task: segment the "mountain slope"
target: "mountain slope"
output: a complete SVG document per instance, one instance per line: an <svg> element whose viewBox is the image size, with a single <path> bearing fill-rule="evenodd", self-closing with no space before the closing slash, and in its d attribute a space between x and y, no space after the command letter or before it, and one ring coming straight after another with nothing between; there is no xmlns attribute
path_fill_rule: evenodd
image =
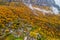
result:
<svg viewBox="0 0 60 40"><path fill-rule="evenodd" d="M15 6L15 7L14 6L0 6L0 8L1 10L0 10L0 34L1 36L0 36L1 39L5 40L7 38L7 34L9 36L9 34L13 34L15 37L23 36L23 39L26 35L28 39L25 40L30 40L33 39L34 40L35 39L35 40L38 40L38 39L40 40L40 39L43 40L44 39L44 40L60 40L60 16L52 14L49 13L49 14L43 15L43 12L42 11L39 11L34 8L37 8L37 7L33 7L35 10L32 10L28 6L24 5L23 3L18 6ZM43 8L47 9L44 6ZM35 12L37 15L35 15ZM37 15L39 15L38 17ZM2 31L2 29L4 30ZM41 10L39 9L39 10ZM2 38L1 37L2 37ZM3 38L4 38L4 39ZM10 39L9 40L10 40Z"/></svg>

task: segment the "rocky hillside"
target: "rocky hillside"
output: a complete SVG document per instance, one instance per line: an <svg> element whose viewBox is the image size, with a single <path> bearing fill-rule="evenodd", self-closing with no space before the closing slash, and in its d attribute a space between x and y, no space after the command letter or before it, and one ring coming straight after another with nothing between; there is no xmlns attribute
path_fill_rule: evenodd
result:
<svg viewBox="0 0 60 40"><path fill-rule="evenodd" d="M1 40L18 40L19 39L19 40L60 40L60 15L58 14L58 15L53 14L53 13L51 14L51 12L49 12L48 10L50 10L51 11L51 9L49 7L43 6L42 7L40 6L39 8L38 6L31 6L30 4L29 6L25 5L26 4L20 3L19 5L16 6L15 3L12 4L10 3L8 6L2 5L0 7L1 10L0 10L0 38ZM44 10L42 11L42 10ZM33 8L33 9L32 8ZM47 11L48 11L48 12ZM46 13L47 12L47 13Z"/></svg>

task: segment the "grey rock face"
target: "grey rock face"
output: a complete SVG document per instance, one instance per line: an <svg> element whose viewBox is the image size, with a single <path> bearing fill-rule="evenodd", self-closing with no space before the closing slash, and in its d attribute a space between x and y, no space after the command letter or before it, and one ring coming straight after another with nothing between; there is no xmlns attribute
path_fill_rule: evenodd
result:
<svg viewBox="0 0 60 40"><path fill-rule="evenodd" d="M43 6L49 6L56 5L54 0L1 0L4 2L21 2L22 1L24 3L31 4L35 5L34 4L36 5Z"/></svg>
<svg viewBox="0 0 60 40"><path fill-rule="evenodd" d="M54 0L1 0L4 2L20 2L18 3L22 2L28 5L29 7L29 4L40 6L46 6L53 7L57 8L60 13L60 7L56 4Z"/></svg>

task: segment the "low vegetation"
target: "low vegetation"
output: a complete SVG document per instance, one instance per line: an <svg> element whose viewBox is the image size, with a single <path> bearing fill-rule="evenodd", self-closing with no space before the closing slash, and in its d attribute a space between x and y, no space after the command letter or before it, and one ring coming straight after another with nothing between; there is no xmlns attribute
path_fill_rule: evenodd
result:
<svg viewBox="0 0 60 40"><path fill-rule="evenodd" d="M33 39L38 40L60 40L60 16L52 14L50 14L46 15L48 14L44 15L43 16L42 12L37 12L39 11L35 12L40 15L38 16L36 16L33 11L23 4L24 5L21 4L17 6L6 6L4 5L0 6L0 39L3 40L23 40L25 36L26 37L29 38L26 40L31 40L31 39L35 40ZM44 8L45 8L45 7L44 6Z"/></svg>

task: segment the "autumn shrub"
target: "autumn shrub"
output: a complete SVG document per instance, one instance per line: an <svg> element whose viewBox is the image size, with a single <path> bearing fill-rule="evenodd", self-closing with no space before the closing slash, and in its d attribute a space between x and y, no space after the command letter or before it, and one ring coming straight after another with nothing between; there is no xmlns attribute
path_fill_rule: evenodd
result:
<svg viewBox="0 0 60 40"><path fill-rule="evenodd" d="M9 34L14 34L14 35L16 34L16 35L20 35L20 36L23 35L24 36L25 35L26 36L26 35L31 37L33 37L37 39L39 34L40 35L39 37L43 40L46 39L46 40L52 40L51 38L53 38L53 40L55 39L58 39L59 40L60 39L60 37L58 38L58 36L60 36L60 31L59 31L60 29L59 28L60 28L60 18L59 18L60 16L54 15L52 13L51 15L42 15L42 14L39 14L39 16L36 16L33 11L26 6L25 5L21 5L17 7L16 5L14 8L13 6L0 6L0 35L5 37L9 33ZM42 13L42 12L38 12L38 11L36 13ZM11 33L11 30L14 31ZM21 30L21 31L18 30ZM15 33L12 33L15 32ZM29 28L31 28L29 29ZM2 31L2 30L4 30ZM21 32L21 31L23 31ZM44 7L45 8L45 7ZM4 34L3 33L4 33ZM4 35L5 35L5 36ZM42 37L41 37L42 36Z"/></svg>

